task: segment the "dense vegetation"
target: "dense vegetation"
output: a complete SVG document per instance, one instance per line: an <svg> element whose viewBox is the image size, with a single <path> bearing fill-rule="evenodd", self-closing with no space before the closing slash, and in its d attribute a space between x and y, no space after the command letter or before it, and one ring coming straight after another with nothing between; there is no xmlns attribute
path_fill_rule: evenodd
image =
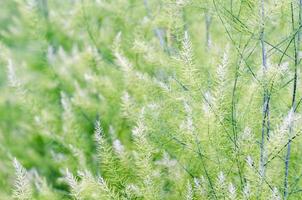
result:
<svg viewBox="0 0 302 200"><path fill-rule="evenodd" d="M144 199L148 200L167 199L302 199L301 103L302 99L300 62L301 54L302 0L1 0L0 7L0 199L34 199L38 200L75 199L87 200L98 199Z"/></svg>

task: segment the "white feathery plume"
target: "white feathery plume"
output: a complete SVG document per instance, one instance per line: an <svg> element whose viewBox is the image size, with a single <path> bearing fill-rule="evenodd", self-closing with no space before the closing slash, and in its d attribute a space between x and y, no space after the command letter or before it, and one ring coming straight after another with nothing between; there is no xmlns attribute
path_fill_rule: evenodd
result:
<svg viewBox="0 0 302 200"><path fill-rule="evenodd" d="M271 151L271 152L276 150L276 148L285 144L290 136L289 135L289 128L292 123L295 119L295 114L293 108L288 112L288 113L286 117L284 118L282 122L277 128L271 135L270 139L268 143L268 150Z"/></svg>
<svg viewBox="0 0 302 200"><path fill-rule="evenodd" d="M186 119L180 124L180 128L183 129L184 129L190 133L193 133L194 129L192 115L192 110L191 108L187 102L184 102L184 107L186 115Z"/></svg>
<svg viewBox="0 0 302 200"><path fill-rule="evenodd" d="M18 81L16 76L15 71L12 60L10 59L8 59L7 72L7 73L9 84L12 87L18 87L20 86L20 82Z"/></svg>
<svg viewBox="0 0 302 200"><path fill-rule="evenodd" d="M71 172L67 169L66 170L65 175L65 179L68 184L72 189L76 189L78 184L77 181L77 180Z"/></svg>
<svg viewBox="0 0 302 200"><path fill-rule="evenodd" d="M13 194L14 197L19 200L27 200L31 199L32 195L32 191L31 184L29 179L28 174L25 168L20 164L16 158L14 158L13 163L15 170L16 177Z"/></svg>
<svg viewBox="0 0 302 200"><path fill-rule="evenodd" d="M229 194L230 199L231 199L235 200L236 198L236 188L233 183L230 183L228 188Z"/></svg>
<svg viewBox="0 0 302 200"><path fill-rule="evenodd" d="M213 97L209 91L208 91L203 94L205 99L204 100L202 106L202 108L204 112L205 116L207 116L207 118L210 114L210 107L212 103L214 98Z"/></svg>
<svg viewBox="0 0 302 200"><path fill-rule="evenodd" d="M168 153L166 152L164 152L163 157L161 160L157 161L156 162L157 165L160 165L168 168L172 168L171 169L177 165L177 161L175 159L171 159Z"/></svg>
<svg viewBox="0 0 302 200"><path fill-rule="evenodd" d="M190 182L188 180L187 187L186 200L193 200L193 194L194 196L192 186Z"/></svg>
<svg viewBox="0 0 302 200"><path fill-rule="evenodd" d="M103 138L102 134L103 136L103 130L102 128L99 120L96 120L95 125L95 132L94 130L95 141L99 144L101 144L103 139L102 136Z"/></svg>
<svg viewBox="0 0 302 200"><path fill-rule="evenodd" d="M189 35L187 31L185 31L184 36L182 43L182 49L180 53L180 57L181 59L184 63L183 74L184 72L184 78L188 79L189 80L194 78L196 71L196 70L194 67L193 59L193 55L192 44Z"/></svg>
<svg viewBox="0 0 302 200"><path fill-rule="evenodd" d="M114 56L115 54L117 64L121 67L124 72L130 72L132 70L132 66L128 59L124 56L120 49L121 39L121 32L119 32L116 36L113 45Z"/></svg>
<svg viewBox="0 0 302 200"><path fill-rule="evenodd" d="M127 91L124 91L121 97L121 106L122 114L124 117L128 117L130 112L132 109L131 110L133 103L131 97Z"/></svg>
<svg viewBox="0 0 302 200"><path fill-rule="evenodd" d="M115 139L113 142L113 148L116 153L121 156L122 155L124 154L124 147L119 139Z"/></svg>
<svg viewBox="0 0 302 200"><path fill-rule="evenodd" d="M69 186L71 190L71 192L75 199L79 200L81 199L80 196L81 191L79 185L78 187L78 182L76 178L67 168L65 172L65 177L64 177L66 182Z"/></svg>
<svg viewBox="0 0 302 200"><path fill-rule="evenodd" d="M203 195L205 192L203 187L202 186L201 182L198 178L194 177L194 189L195 193L199 194L199 195L203 196Z"/></svg>
<svg viewBox="0 0 302 200"><path fill-rule="evenodd" d="M141 192L139 187L133 184L128 184L126 187L125 191L128 197L133 197L139 195L141 195Z"/></svg>
<svg viewBox="0 0 302 200"><path fill-rule="evenodd" d="M86 167L86 159L85 155L81 150L70 144L68 145L70 146L68 146L73 155L77 158L79 165L84 168Z"/></svg>
<svg viewBox="0 0 302 200"><path fill-rule="evenodd" d="M224 185L225 181L225 176L223 172L221 170L218 175L218 179L217 179L219 184L222 185Z"/></svg>
<svg viewBox="0 0 302 200"><path fill-rule="evenodd" d="M132 131L133 136L138 137L143 137L144 135L144 131L145 133L146 128L142 121L140 120L139 120L136 126Z"/></svg>
<svg viewBox="0 0 302 200"><path fill-rule="evenodd" d="M251 156L247 156L246 161L248 165L252 168L254 167L254 162Z"/></svg>
<svg viewBox="0 0 302 200"><path fill-rule="evenodd" d="M117 64L121 67L124 72L130 72L132 70L132 66L128 59L121 54L122 53L116 52L115 51L115 56L117 60Z"/></svg>
<svg viewBox="0 0 302 200"><path fill-rule="evenodd" d="M275 186L272 191L272 193L270 199L273 200L281 200L282 199L280 194L277 188Z"/></svg>
<svg viewBox="0 0 302 200"><path fill-rule="evenodd" d="M227 70L226 69L228 62L228 50L226 50L223 55L222 63L218 65L217 71L217 75L219 80L220 83L221 81L221 83L225 81L226 73Z"/></svg>
<svg viewBox="0 0 302 200"><path fill-rule="evenodd" d="M185 31L184 36L182 43L182 47L181 56L187 65L192 65L193 63L193 56L192 45L189 35L188 31Z"/></svg>

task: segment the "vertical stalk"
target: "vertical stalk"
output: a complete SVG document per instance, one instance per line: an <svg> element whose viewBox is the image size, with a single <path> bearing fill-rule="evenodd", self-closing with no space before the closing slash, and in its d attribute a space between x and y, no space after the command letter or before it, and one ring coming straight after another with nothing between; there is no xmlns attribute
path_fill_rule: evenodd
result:
<svg viewBox="0 0 302 200"><path fill-rule="evenodd" d="M42 0L43 8L43 13L45 18L48 19L49 14L48 7L48 0Z"/></svg>
<svg viewBox="0 0 302 200"><path fill-rule="evenodd" d="M264 174L265 169L264 162L264 156L265 148L264 150L265 138L266 133L268 137L269 133L269 101L268 90L265 82L264 87L263 101L262 118L262 127L260 149L260 172L263 176ZM265 80L267 69L267 58L265 44L264 24L265 18L264 4L264 0L261 0L261 30L260 37L262 53L262 61L264 78Z"/></svg>
<svg viewBox="0 0 302 200"><path fill-rule="evenodd" d="M164 31L157 27L155 27L154 30L154 32L156 36L159 40L161 46L164 50L165 51L169 53L167 45L164 38ZM144 0L143 3L144 1L144 6L145 8L147 13L147 17L151 19L152 17L151 11L149 7L149 3L148 0Z"/></svg>
<svg viewBox="0 0 302 200"><path fill-rule="evenodd" d="M230 0L230 5L231 9L230 7L231 13L233 13L233 0Z"/></svg>
<svg viewBox="0 0 302 200"><path fill-rule="evenodd" d="M48 19L49 12L48 9L48 0L37 0L37 3L39 7L41 14L45 17L43 18Z"/></svg>
<svg viewBox="0 0 302 200"><path fill-rule="evenodd" d="M300 28L302 25L302 0L298 0L299 8L299 17L298 15L299 19L298 18L299 22L299 29L297 35L297 42L295 56L296 56L295 58L297 62L297 65L299 65L301 60L298 55L298 51L301 49L299 49L300 47L301 37L301 33ZM297 71L297 66L296 69Z"/></svg>
<svg viewBox="0 0 302 200"><path fill-rule="evenodd" d="M206 34L206 50L209 50L210 48L210 28L211 20L211 16L210 16L208 11L207 10L205 14L205 18Z"/></svg>
<svg viewBox="0 0 302 200"><path fill-rule="evenodd" d="M297 36L297 40L295 35L294 38L294 75L293 90L292 99L292 103L291 108L294 115L295 112L296 103L297 83L298 79L297 72L297 68L299 63L298 59L298 54L297 52L299 48L300 38L300 30L298 30ZM288 197L288 181L289 169L289 165L291 149L291 141L289 138L287 146L287 150L285 160L285 168L284 187L284 199L287 199ZM301 18L302 8L302 0L299 0L299 26L301 26L301 22L302 22ZM291 121L289 129L289 134L290 136L294 133L293 132L294 121ZM294 31L294 18L293 5L291 2L292 22L292 27Z"/></svg>
<svg viewBox="0 0 302 200"><path fill-rule="evenodd" d="M186 14L184 6L181 11L182 11L183 26L184 33L186 31L188 31L188 26Z"/></svg>

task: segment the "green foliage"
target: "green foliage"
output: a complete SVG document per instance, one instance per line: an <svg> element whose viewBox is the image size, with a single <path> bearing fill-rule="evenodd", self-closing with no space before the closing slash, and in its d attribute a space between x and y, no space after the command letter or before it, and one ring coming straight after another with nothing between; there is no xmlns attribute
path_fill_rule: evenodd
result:
<svg viewBox="0 0 302 200"><path fill-rule="evenodd" d="M86 200L113 199L188 199L301 199L301 155L301 85L300 76L302 5L297 1L258 0L152 0L1 0L0 15L0 182L0 199L40 200L73 199Z"/></svg>

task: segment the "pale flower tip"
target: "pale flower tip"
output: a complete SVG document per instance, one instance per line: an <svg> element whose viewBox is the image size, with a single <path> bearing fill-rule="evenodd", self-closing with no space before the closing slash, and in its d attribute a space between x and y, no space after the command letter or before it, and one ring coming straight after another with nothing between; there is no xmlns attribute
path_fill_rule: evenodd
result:
<svg viewBox="0 0 302 200"><path fill-rule="evenodd" d="M247 156L246 161L247 163L251 168L254 167L254 162L251 156Z"/></svg>

